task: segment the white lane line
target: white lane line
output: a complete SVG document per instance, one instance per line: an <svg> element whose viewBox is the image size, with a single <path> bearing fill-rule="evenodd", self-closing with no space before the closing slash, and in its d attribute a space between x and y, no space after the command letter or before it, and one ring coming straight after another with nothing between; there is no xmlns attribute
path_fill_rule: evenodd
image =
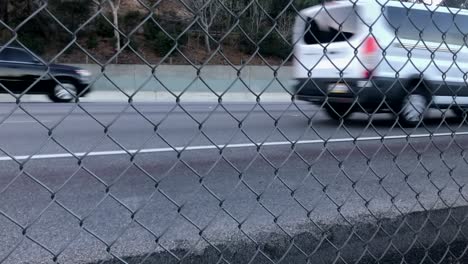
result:
<svg viewBox="0 0 468 264"><path fill-rule="evenodd" d="M343 138L324 140L320 139L312 140L304 140L295 142L296 145L306 145L319 144L359 142L388 140L409 139L432 138L462 136L468 136L468 132L459 132L455 133L445 133L425 134L403 135L385 136L381 137L377 136L373 137ZM86 152L79 152L71 154L70 153L48 154L30 155L14 156L14 159L20 161L29 159L33 160L46 159L69 158L74 157L83 157L123 155L130 153L132 154L139 153L143 154L156 153L174 152L173 148L149 148L151 149L131 150L125 151L121 150L111 151L101 151L85 153ZM193 146L189 147L179 147L175 148L176 151L188 151L207 150L228 149L245 148L256 147L260 145L265 146L280 146L291 145L291 143L287 141L276 141L278 142L252 143L220 145ZM9 161L14 160L10 157L6 156L0 156L0 161Z"/></svg>
<svg viewBox="0 0 468 264"><path fill-rule="evenodd" d="M38 121L32 120L9 120L5 121L1 124L23 124L38 123L39 125ZM42 123L46 123L50 122L49 120L45 120L41 121L43 120L39 121Z"/></svg>

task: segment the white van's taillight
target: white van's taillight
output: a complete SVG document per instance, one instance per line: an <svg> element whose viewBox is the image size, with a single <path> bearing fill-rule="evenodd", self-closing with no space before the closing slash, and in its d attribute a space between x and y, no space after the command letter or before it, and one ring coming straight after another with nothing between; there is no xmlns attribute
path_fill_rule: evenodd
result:
<svg viewBox="0 0 468 264"><path fill-rule="evenodd" d="M364 65L365 69L364 76L367 79L371 78L373 74L373 72L377 66L379 58L378 54L379 50L379 47L375 38L373 37L367 37L362 46L362 55L363 53L362 61Z"/></svg>

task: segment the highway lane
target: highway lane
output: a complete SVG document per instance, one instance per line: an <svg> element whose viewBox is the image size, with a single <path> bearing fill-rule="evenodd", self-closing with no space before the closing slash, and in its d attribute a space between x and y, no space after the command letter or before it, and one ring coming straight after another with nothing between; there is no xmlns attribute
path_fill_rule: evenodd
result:
<svg viewBox="0 0 468 264"><path fill-rule="evenodd" d="M65 148L72 152L101 151L118 150L122 148L130 149L199 146L230 143L234 144L326 139L333 139L396 135L442 133L460 131L460 121L450 116L442 120L435 114L426 122L426 126L416 129L402 129L389 114L377 114L370 126L366 115L356 113L354 118L341 125L328 119L321 111L307 104L299 103L295 105L277 103L257 105L253 104L228 104L223 107L215 104L190 104L177 107L171 104L154 105L150 104L135 105L134 109L125 104L94 104L90 103L78 108L73 105L31 104L22 105L22 109L17 109L13 103L0 106L3 119L14 110L13 114L0 125L0 141L2 149L13 155L40 153L59 153L66 152ZM57 143L45 144L51 142L49 134Z"/></svg>
<svg viewBox="0 0 468 264"><path fill-rule="evenodd" d="M107 258L106 247L117 256L134 256L168 248L189 247L204 248L208 243L199 241L202 236L212 243L247 240L246 233L258 240L265 239L266 234L287 232L293 235L305 230L318 236L322 232L315 226L361 221L371 222L384 217L394 217L410 212L466 205L466 172L468 168L465 151L468 144L467 127L451 116L443 125L436 113L432 114L425 127L407 131L393 127L393 120L387 115L376 116L372 127L367 127L368 118L358 114L341 126L327 119L320 110L302 103L294 106L279 103L262 105L271 116L258 106L250 104L226 104L230 114L213 104L187 104L173 110L173 105L141 104L134 106L149 119L121 104L83 104L88 114L81 109L68 114L73 105L25 104L24 109L43 123L45 128L19 109L0 126L0 147L11 155L22 156L46 154L46 158L14 161L1 160L0 193L0 209L4 216L0 218L0 260L5 256L7 263L52 263L56 254L60 263L90 262ZM73 152L104 151L108 153L82 158L60 158L53 155L66 153L65 149ZM353 142L352 137L366 138L380 135L403 136L410 132L423 137L407 139L401 136L382 141L374 139ZM123 149L151 149L155 151L135 155L112 153ZM444 135L430 139L423 134L450 132L450 128L461 134L452 136ZM196 148L180 153L166 149L171 146L184 147L188 145ZM213 144L242 144L234 148L227 148L220 152ZM311 143L292 146L285 143L298 140L316 140ZM3 116L16 106L12 104L0 105ZM339 139L344 142L320 143L321 138ZM251 142L273 142L258 149ZM7 217L21 225L26 231L14 224ZM46 247L41 248L29 238Z"/></svg>

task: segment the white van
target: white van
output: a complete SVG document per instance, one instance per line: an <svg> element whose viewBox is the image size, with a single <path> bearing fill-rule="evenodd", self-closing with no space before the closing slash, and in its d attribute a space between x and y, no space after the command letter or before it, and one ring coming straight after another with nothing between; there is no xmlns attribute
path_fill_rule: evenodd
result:
<svg viewBox="0 0 468 264"><path fill-rule="evenodd" d="M397 113L403 124L416 126L421 123L428 108L451 109L463 117L468 106L468 14L466 10L396 1L360 0L350 0L331 2L302 10L296 20L294 31L295 54L294 69L296 80L295 93L296 99L312 102L325 108L330 117L341 120L357 110L371 114L384 111Z"/></svg>

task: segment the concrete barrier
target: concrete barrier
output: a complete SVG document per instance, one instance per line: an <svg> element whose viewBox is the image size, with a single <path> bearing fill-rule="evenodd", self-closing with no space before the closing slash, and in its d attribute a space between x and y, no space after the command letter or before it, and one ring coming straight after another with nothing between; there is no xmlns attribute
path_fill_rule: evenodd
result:
<svg viewBox="0 0 468 264"><path fill-rule="evenodd" d="M255 94L268 94L271 98L273 93L280 97L291 98L288 94L294 82L292 79L292 67L279 67L271 68L267 66L248 66L235 68L230 66L204 66L199 71L196 67L184 65L162 65L155 68L154 73L152 68L146 65L109 65L102 69L99 65L82 64L75 64L74 66L82 67L91 71L95 78L93 88L95 92L108 92L112 91L120 93L119 89L129 94L136 92L148 92L155 93L154 97L165 98L164 95L177 94L184 92L184 94L196 94L200 95L214 93L221 95L225 98L238 98L255 97ZM190 96L186 96L188 100Z"/></svg>
<svg viewBox="0 0 468 264"><path fill-rule="evenodd" d="M178 99L185 102L217 102L221 96L224 102L255 102L259 94L262 102L286 102L291 101L291 92L294 82L292 78L292 67L288 66L279 67L257 66L235 67L219 65L210 65L201 67L199 71L196 67L185 65L161 65L153 69L146 65L122 65L112 64L103 68L94 64L71 64L92 71L94 81L92 85L93 91L80 101L87 102L128 102L130 96L134 102L174 102ZM47 102L51 101L44 95L31 95L27 94L21 97L21 101ZM8 94L1 94L0 102L16 102L15 98Z"/></svg>

